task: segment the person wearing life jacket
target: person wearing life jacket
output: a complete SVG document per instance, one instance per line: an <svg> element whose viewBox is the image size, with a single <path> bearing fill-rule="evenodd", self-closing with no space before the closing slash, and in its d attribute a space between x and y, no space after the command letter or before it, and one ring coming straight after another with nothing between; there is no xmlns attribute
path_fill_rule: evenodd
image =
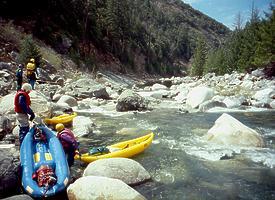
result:
<svg viewBox="0 0 275 200"><path fill-rule="evenodd" d="M78 143L73 133L70 129L63 127L65 126L61 123L59 123L55 127L58 133L57 136L63 147L65 153L67 157L67 161L70 168L74 163L74 157L78 151Z"/></svg>
<svg viewBox="0 0 275 200"><path fill-rule="evenodd" d="M32 179L36 181L39 187L49 187L55 185L57 181L57 178L54 172L54 170L51 166L47 165L41 165L38 170L34 173L32 175Z"/></svg>
<svg viewBox="0 0 275 200"><path fill-rule="evenodd" d="M32 121L35 117L35 115L31 108L30 109L31 102L29 94L32 88L30 84L26 83L24 83L21 88L16 94L14 100L14 109L16 113L16 118L18 122L19 126L19 137L20 147L22 143L25 136L29 131L29 120ZM29 117L30 114L30 119Z"/></svg>
<svg viewBox="0 0 275 200"><path fill-rule="evenodd" d="M35 61L32 57L29 62L27 64L27 77L29 84L31 84L33 91L34 89L35 82L37 78L36 73L36 68Z"/></svg>
<svg viewBox="0 0 275 200"><path fill-rule="evenodd" d="M23 65L21 64L19 64L17 70L16 71L16 75L17 87L17 91L19 91L21 89L23 80Z"/></svg>

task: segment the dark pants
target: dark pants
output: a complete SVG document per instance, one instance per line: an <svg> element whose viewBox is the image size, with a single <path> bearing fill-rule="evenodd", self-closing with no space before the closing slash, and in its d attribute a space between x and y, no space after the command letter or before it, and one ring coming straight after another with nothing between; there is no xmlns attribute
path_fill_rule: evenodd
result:
<svg viewBox="0 0 275 200"><path fill-rule="evenodd" d="M17 91L19 91L21 89L22 85L22 79L17 79Z"/></svg>
<svg viewBox="0 0 275 200"><path fill-rule="evenodd" d="M29 126L25 127L20 127L19 132L19 137L20 147L22 143L24 139L24 138L29 131Z"/></svg>
<svg viewBox="0 0 275 200"><path fill-rule="evenodd" d="M28 79L29 84L32 86L32 90L34 90L34 87L36 80L30 79Z"/></svg>
<svg viewBox="0 0 275 200"><path fill-rule="evenodd" d="M74 149L70 149L65 151L67 157L67 161L70 168L74 163L75 150Z"/></svg>

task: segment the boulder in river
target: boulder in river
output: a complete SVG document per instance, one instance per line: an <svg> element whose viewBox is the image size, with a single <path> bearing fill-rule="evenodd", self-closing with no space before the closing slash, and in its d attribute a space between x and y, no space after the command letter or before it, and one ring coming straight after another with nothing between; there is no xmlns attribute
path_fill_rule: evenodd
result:
<svg viewBox="0 0 275 200"><path fill-rule="evenodd" d="M145 110L147 107L148 106L143 97L136 93L131 90L124 90L120 96L119 95L118 101L116 106L116 110L122 112L126 111L139 110Z"/></svg>
<svg viewBox="0 0 275 200"><path fill-rule="evenodd" d="M188 93L187 97L186 104L191 106L192 108L196 108L202 103L213 98L211 97L214 97L214 90L210 88L203 86L199 86L194 88Z"/></svg>
<svg viewBox="0 0 275 200"><path fill-rule="evenodd" d="M215 121L215 125L208 131L206 136L204 137L209 141L217 144L228 145L247 147L263 147L264 143L263 139L259 133L243 124L228 114L224 113Z"/></svg>
<svg viewBox="0 0 275 200"><path fill-rule="evenodd" d="M83 176L88 176L92 175L97 176L101 176L118 179L121 180L127 184L131 185L135 185L150 179L150 174L137 162L131 159L125 158L111 158L107 159L104 159L98 160L89 164L85 170Z"/></svg>

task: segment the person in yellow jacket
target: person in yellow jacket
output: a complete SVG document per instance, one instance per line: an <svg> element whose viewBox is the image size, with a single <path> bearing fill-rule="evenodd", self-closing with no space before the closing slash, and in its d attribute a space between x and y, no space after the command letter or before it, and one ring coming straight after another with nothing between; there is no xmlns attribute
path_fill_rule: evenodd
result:
<svg viewBox="0 0 275 200"><path fill-rule="evenodd" d="M32 90L34 90L34 86L37 78L36 75L36 68L35 61L32 57L29 62L27 64L27 78L29 83L32 87Z"/></svg>

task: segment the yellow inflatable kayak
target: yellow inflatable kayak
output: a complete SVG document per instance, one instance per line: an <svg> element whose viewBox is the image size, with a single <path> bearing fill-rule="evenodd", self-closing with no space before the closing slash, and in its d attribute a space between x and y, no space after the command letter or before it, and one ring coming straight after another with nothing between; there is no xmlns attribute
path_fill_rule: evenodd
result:
<svg viewBox="0 0 275 200"><path fill-rule="evenodd" d="M71 114L65 114L51 118L45 118L44 121L46 124L50 125L59 124L57 123L67 124L72 122L73 118L77 116L77 114L78 113L74 112Z"/></svg>
<svg viewBox="0 0 275 200"><path fill-rule="evenodd" d="M109 151L110 152L100 153L95 154L97 155L92 155L89 153L82 154L80 155L76 155L75 158L76 159L80 160L86 163L89 163L99 159L108 158L119 157L123 157L128 158L138 154L142 152L149 147L152 142L154 136L153 132L150 133L144 136L134 139L114 144L106 147Z"/></svg>

